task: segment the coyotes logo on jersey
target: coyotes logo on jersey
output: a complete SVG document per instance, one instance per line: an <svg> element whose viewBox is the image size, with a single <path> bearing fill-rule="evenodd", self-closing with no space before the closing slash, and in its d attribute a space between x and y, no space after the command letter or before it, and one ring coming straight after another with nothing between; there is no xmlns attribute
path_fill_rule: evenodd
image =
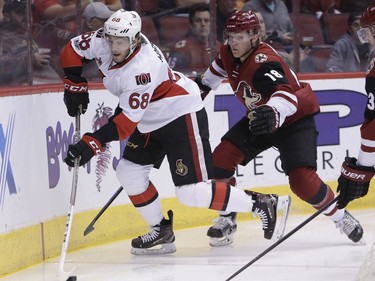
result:
<svg viewBox="0 0 375 281"><path fill-rule="evenodd" d="M255 62L258 63L263 63L263 62L267 61L268 57L267 55L263 53L260 53L256 55L255 58Z"/></svg>
<svg viewBox="0 0 375 281"><path fill-rule="evenodd" d="M261 96L260 94L253 91L250 86L245 81L241 81L238 85L238 87L236 91L236 95L240 96L242 90L242 97L247 108L249 109L253 109L256 104L261 100Z"/></svg>

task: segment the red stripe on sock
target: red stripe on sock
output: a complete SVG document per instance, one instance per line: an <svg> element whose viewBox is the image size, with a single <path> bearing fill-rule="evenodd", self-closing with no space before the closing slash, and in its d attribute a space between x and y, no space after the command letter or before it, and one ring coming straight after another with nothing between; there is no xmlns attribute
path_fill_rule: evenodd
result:
<svg viewBox="0 0 375 281"><path fill-rule="evenodd" d="M212 183L213 197L210 205L209 208L212 209L220 211L224 211L226 209L229 198L230 190L227 184L222 182L217 182L213 181Z"/></svg>
<svg viewBox="0 0 375 281"><path fill-rule="evenodd" d="M135 207L141 207L149 204L155 200L158 196L158 192L153 184L150 182L148 187L143 193L136 195L129 196L129 198Z"/></svg>

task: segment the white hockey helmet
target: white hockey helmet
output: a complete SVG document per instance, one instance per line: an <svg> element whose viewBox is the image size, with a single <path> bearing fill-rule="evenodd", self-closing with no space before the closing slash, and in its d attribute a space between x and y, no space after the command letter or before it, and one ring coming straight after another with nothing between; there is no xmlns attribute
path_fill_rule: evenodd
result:
<svg viewBox="0 0 375 281"><path fill-rule="evenodd" d="M121 9L112 14L112 15L104 24L104 33L106 36L110 35L120 37L128 37L130 45L130 55L134 50L137 46L136 41L137 36L141 31L142 22L138 13L134 11L128 11Z"/></svg>

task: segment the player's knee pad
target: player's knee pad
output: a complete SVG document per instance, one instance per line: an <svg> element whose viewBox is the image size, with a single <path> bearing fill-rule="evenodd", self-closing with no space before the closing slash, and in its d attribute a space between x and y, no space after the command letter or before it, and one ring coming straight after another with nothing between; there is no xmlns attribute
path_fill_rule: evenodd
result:
<svg viewBox="0 0 375 281"><path fill-rule="evenodd" d="M181 203L187 206L194 207L198 207L207 208L210 204L212 197L212 190L211 181L206 181L208 182L203 182L192 184L185 185L176 187L176 196Z"/></svg>
<svg viewBox="0 0 375 281"><path fill-rule="evenodd" d="M230 178L234 173L237 165L243 162L244 158L242 151L238 148L230 141L224 139L220 143L214 150L212 155L213 163L215 170L215 178Z"/></svg>
<svg viewBox="0 0 375 281"><path fill-rule="evenodd" d="M149 174L152 168L152 165L139 165L125 159L121 159L116 169L116 174L118 179L120 183L127 193L129 195L135 195L144 192L147 188L149 184Z"/></svg>

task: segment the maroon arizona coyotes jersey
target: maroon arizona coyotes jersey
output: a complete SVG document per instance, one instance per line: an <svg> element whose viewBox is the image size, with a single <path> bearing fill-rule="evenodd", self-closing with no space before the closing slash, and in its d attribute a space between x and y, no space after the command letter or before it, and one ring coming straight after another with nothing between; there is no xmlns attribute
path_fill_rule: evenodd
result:
<svg viewBox="0 0 375 281"><path fill-rule="evenodd" d="M261 43L259 47L248 56L245 61L241 63L239 59L234 58L228 45L222 45L219 54L204 75L203 83L215 89L223 79L227 78L236 96L248 109L252 109L267 103L272 98L283 99L284 104L290 103L290 107L294 107L292 115L287 116L282 126L286 126L306 116L315 114L319 112L319 103L316 96L308 83L304 83L299 81L296 75L288 66L272 47L265 43Z"/></svg>
<svg viewBox="0 0 375 281"><path fill-rule="evenodd" d="M365 87L368 98L368 102L365 111L365 118L370 121L374 119L375 117L375 59L373 59L366 74L366 82Z"/></svg>
<svg viewBox="0 0 375 281"><path fill-rule="evenodd" d="M358 159L358 164L365 166L375 166L375 160L374 156L375 150L375 59L373 59L366 74L366 78L365 87L368 98L368 101L365 110L365 120L361 127L361 145L359 154Z"/></svg>

